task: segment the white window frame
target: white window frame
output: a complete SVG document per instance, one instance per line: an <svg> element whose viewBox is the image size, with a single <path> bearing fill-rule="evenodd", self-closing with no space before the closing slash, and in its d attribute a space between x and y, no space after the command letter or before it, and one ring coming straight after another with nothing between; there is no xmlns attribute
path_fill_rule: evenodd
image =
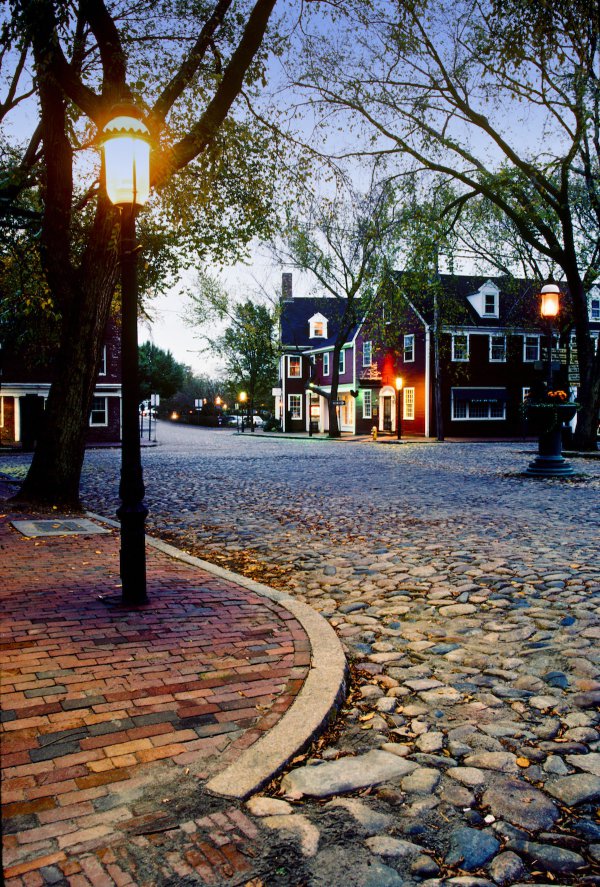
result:
<svg viewBox="0 0 600 887"><path fill-rule="evenodd" d="M327 338L327 327L328 323L326 318L321 315L315 315L309 319L309 338ZM317 327L321 327L321 332L317 332Z"/></svg>
<svg viewBox="0 0 600 887"><path fill-rule="evenodd" d="M593 322L600 322L600 296L595 296L595 295L590 298L590 306L589 319Z"/></svg>
<svg viewBox="0 0 600 887"><path fill-rule="evenodd" d="M540 336L533 334L523 334L523 362L528 363L534 363L540 361ZM528 348L533 347L533 340L535 340L536 350L536 356L532 357L528 357Z"/></svg>
<svg viewBox="0 0 600 887"><path fill-rule="evenodd" d="M288 409L289 415L291 420L302 420L302 403L303 399L302 394L297 393L288 394ZM296 398L297 400L298 407L297 411L292 407L292 403Z"/></svg>
<svg viewBox="0 0 600 887"><path fill-rule="evenodd" d="M531 390L532 389L528 386L524 387L522 387L522 402L525 403L529 397Z"/></svg>
<svg viewBox="0 0 600 887"><path fill-rule="evenodd" d="M90 409L89 426L92 427L108 427L108 398L102 395L98 396L94 395ZM99 413L103 411L104 417L104 421L94 421L93 413ZM94 408L94 401L104 401L104 406L103 410Z"/></svg>
<svg viewBox="0 0 600 887"><path fill-rule="evenodd" d="M471 401L462 399L455 399L452 394L451 403L451 421L506 421L506 401L496 400L495 403L499 403L502 408L502 416L494 416L490 415L492 404L488 403L488 416L470 416L470 407ZM460 404L464 409L465 415L457 415L457 406Z"/></svg>
<svg viewBox="0 0 600 887"><path fill-rule="evenodd" d="M322 357L323 375L328 377L330 374L330 357L329 352L325 352Z"/></svg>
<svg viewBox="0 0 600 887"><path fill-rule="evenodd" d="M415 417L415 387L405 387L403 390L403 420L412 421Z"/></svg>
<svg viewBox="0 0 600 887"><path fill-rule="evenodd" d="M489 334L489 362L498 362L502 363L506 362L506 336L502 334ZM498 358L493 356L494 350L494 342L495 338L497 340L502 339L502 357Z"/></svg>
<svg viewBox="0 0 600 887"><path fill-rule="evenodd" d="M470 337L468 333L452 333L452 356L451 358L453 362L469 362L470 356ZM459 338L464 338L466 341L466 357L456 357L456 340Z"/></svg>
<svg viewBox="0 0 600 887"><path fill-rule="evenodd" d="M406 363L410 362L414 362L415 358L415 334L405 334L403 338L403 361Z"/></svg>
<svg viewBox="0 0 600 887"><path fill-rule="evenodd" d="M363 356L362 363L363 367L370 367L372 364L372 341L363 341Z"/></svg>
<svg viewBox="0 0 600 887"><path fill-rule="evenodd" d="M372 418L372 389L365 389L363 392L363 401L362 412L363 418L368 419Z"/></svg>
<svg viewBox="0 0 600 887"><path fill-rule="evenodd" d="M483 317L498 317L498 294L495 292L483 292ZM490 298L493 302L493 306L491 311L487 310L486 302Z"/></svg>
<svg viewBox="0 0 600 887"><path fill-rule="evenodd" d="M107 373L107 347L108 346L104 345L102 351L100 363L99 367L98 376L106 377Z"/></svg>
<svg viewBox="0 0 600 887"><path fill-rule="evenodd" d="M339 356L339 374L341 375L345 373L345 356L346 354L345 349L341 349Z"/></svg>
<svg viewBox="0 0 600 887"><path fill-rule="evenodd" d="M302 360L301 356L289 355L288 358L288 378L302 378ZM298 362L298 373L292 373L292 361Z"/></svg>

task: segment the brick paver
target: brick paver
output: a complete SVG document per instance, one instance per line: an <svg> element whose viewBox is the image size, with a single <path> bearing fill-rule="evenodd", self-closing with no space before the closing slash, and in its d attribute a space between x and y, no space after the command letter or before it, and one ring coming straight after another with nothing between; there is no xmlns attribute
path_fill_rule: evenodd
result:
<svg viewBox="0 0 600 887"><path fill-rule="evenodd" d="M0 550L2 565L2 769L5 879L8 886L51 883L124 885L144 883L144 861L151 857L159 867L147 883L185 876L199 883L216 884L251 875L253 825L240 811L223 803L221 810L194 822L189 803L201 782L219 770L272 726L291 705L309 669L309 642L302 628L285 608L242 587L148 548L148 606L128 611L102 602L98 595L119 595L118 534L25 538L10 525L11 515L0 518Z"/></svg>

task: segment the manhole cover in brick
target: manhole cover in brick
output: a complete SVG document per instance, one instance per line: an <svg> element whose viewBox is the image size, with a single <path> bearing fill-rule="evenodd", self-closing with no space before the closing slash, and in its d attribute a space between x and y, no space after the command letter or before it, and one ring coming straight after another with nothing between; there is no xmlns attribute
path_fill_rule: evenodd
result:
<svg viewBox="0 0 600 887"><path fill-rule="evenodd" d="M12 522L13 527L26 536L30 537L45 536L86 534L85 535L105 533L111 532L88 519L57 520L24 520Z"/></svg>

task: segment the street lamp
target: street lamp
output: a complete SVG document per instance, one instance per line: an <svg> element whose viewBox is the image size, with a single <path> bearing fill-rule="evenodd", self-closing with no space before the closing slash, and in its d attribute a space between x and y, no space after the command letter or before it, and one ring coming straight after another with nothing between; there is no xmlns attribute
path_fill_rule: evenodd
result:
<svg viewBox="0 0 600 887"><path fill-rule="evenodd" d="M552 357L553 335L553 322L559 313L561 292L556 283L550 281L542 286L540 293L540 315L548 322L549 330L548 341L546 401L529 405L527 412L529 418L537 419L540 428L539 432L538 453L534 461L530 463L525 473L534 477L568 477L576 473L574 467L562 456L562 424L572 419L576 412L577 406L563 401L567 393L553 391L553 370ZM556 399L557 395L562 395L562 402Z"/></svg>
<svg viewBox="0 0 600 887"><path fill-rule="evenodd" d="M401 393L403 388L403 378L398 376L395 381L395 385L397 393L396 399L397 401L397 439L401 441L401 433L402 411Z"/></svg>
<svg viewBox="0 0 600 887"><path fill-rule="evenodd" d="M540 296L541 303L540 310L541 316L547 321L548 325L547 381L548 391L552 390L553 384L552 359L552 354L554 327L553 323L559 312L560 298L560 290L556 283L550 281L541 287Z"/></svg>
<svg viewBox="0 0 600 887"><path fill-rule="evenodd" d="M122 604L129 606L139 605L147 602L145 544L145 520L148 512L144 502L144 489L138 423L139 387L137 321L137 253L135 223L137 209L148 201L150 185L149 159L150 153L150 134L135 106L122 104L114 107L110 121L103 127L102 140L106 191L110 201L121 209L121 235L120 254L121 276L121 346L122 368L122 454L119 493L121 504L117 512L121 526L120 571L122 586Z"/></svg>
<svg viewBox="0 0 600 887"><path fill-rule="evenodd" d="M247 401L247 393L244 391L240 391L238 398L239 402L238 409L238 421L239 419L239 415L240 409L244 410L243 409ZM242 413L242 418L241 429L243 434L244 428L244 417Z"/></svg>

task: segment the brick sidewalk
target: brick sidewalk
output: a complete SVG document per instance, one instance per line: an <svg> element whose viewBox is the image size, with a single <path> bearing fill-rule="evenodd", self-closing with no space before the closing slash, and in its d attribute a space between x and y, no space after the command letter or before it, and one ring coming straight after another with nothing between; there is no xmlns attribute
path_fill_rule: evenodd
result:
<svg viewBox="0 0 600 887"><path fill-rule="evenodd" d="M208 797L199 805L202 784L270 729L291 705L307 676L311 648L305 631L286 608L249 590L148 547L149 606L128 612L109 607L98 600L98 594L118 594L118 536L114 530L104 535L25 538L8 523L28 516L20 514L0 517L2 632L2 762L5 878L8 885L76 884L159 884L188 875L197 883L218 884L245 873L251 875L255 827L229 800Z"/></svg>

